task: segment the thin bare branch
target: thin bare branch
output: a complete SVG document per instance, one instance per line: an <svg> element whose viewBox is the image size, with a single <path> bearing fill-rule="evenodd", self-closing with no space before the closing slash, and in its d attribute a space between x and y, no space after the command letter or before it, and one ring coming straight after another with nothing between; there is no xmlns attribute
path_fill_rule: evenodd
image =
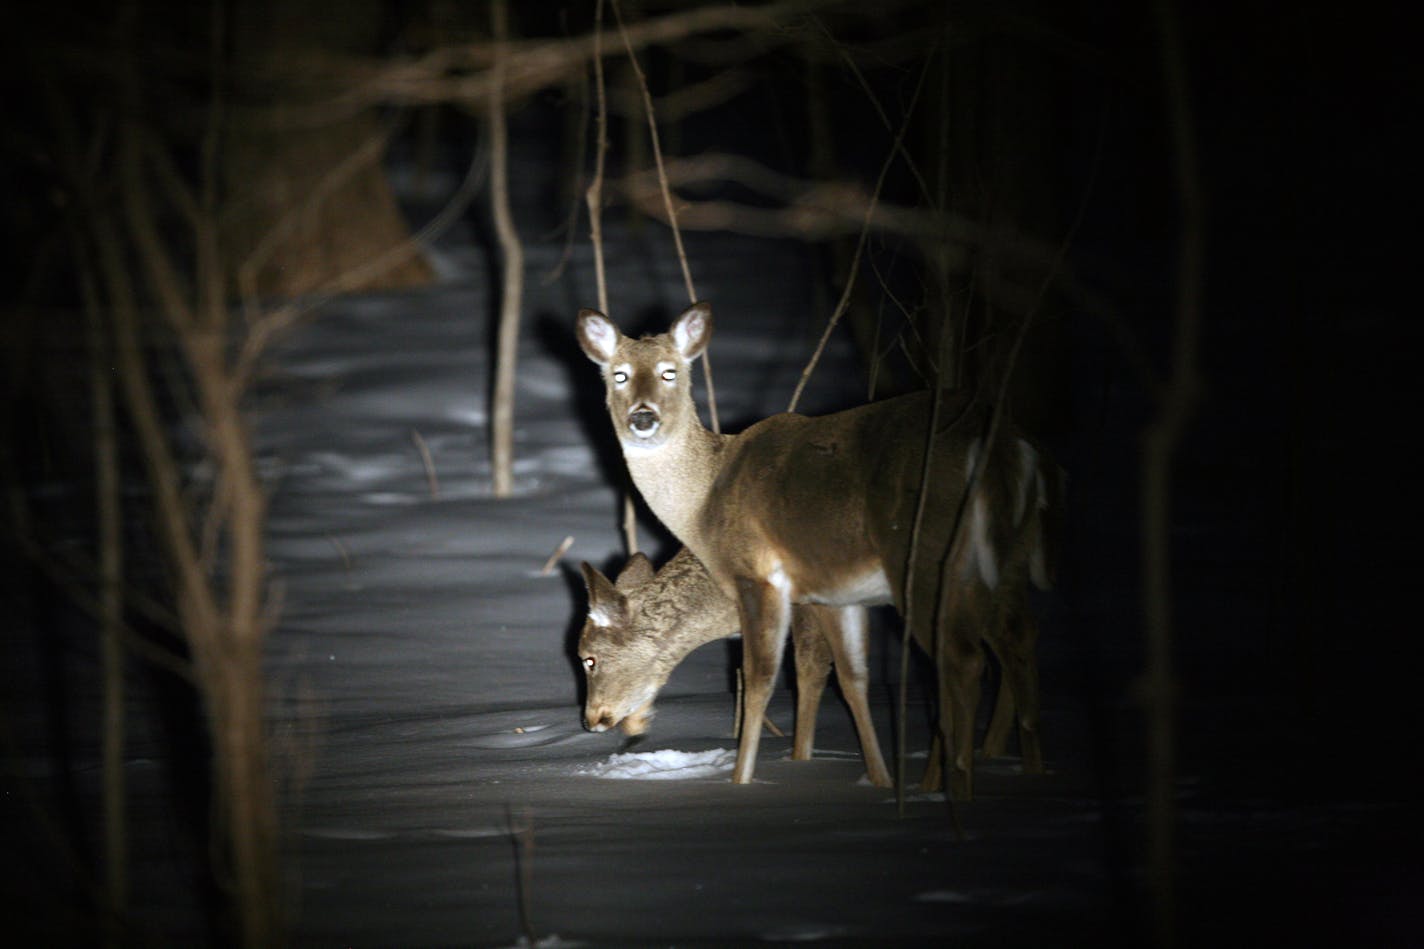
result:
<svg viewBox="0 0 1424 949"><path fill-rule="evenodd" d="M606 315L610 314L602 236L603 189L605 178L606 155L609 147L607 127L608 105L603 63L603 0L596 1L593 37L593 65L595 81L596 121L595 170L585 196L590 216L590 238L593 252L596 290L599 309ZM626 552L630 557L639 551L636 524L636 514L631 488L625 471L623 491L621 524Z"/></svg>
<svg viewBox="0 0 1424 949"><path fill-rule="evenodd" d="M848 307L859 268L859 264L870 230L872 218L886 177L900 149L924 83L932 57L927 57L893 145L880 170L870 201L866 204L860 233L847 275L846 283L839 301L826 326L815 349L798 382L787 410L794 411L834 329Z"/></svg>
<svg viewBox="0 0 1424 949"><path fill-rule="evenodd" d="M677 121L724 104L751 88L756 80L745 70L728 70L698 82L670 92L654 101L654 111L664 121Z"/></svg>
<svg viewBox="0 0 1424 949"><path fill-rule="evenodd" d="M158 232L148 184L143 165L144 148L141 140L142 132L131 127L123 133L120 149L120 172L124 185L122 189L128 229L133 238L139 260L147 275L151 290L163 315L182 340L190 339L192 334L183 332L194 325L194 315L185 295L183 281Z"/></svg>
<svg viewBox="0 0 1424 949"><path fill-rule="evenodd" d="M325 57L292 66L303 70L301 80L329 85L334 94L300 109L284 108L281 118L266 116L267 125L280 122L294 126L324 124L380 105L421 105L453 102L486 103L493 80L491 65L499 55L507 58L507 71L502 80L504 98L514 101L556 84L586 67L588 61L606 54L595 31L573 39L512 41L503 52L497 43L478 43L433 51L418 59L395 63ZM793 36L781 31L785 23L808 12L846 5L849 0L782 0L758 6L712 5L683 10L638 22L628 28L629 43L634 49L673 43L694 35L729 30L763 34L770 40L791 41ZM274 73L273 81L290 78Z"/></svg>
<svg viewBox="0 0 1424 949"><path fill-rule="evenodd" d="M561 558L565 555L572 545L574 541L573 535L569 535L564 538L547 559L540 571L540 575L550 575Z"/></svg>
<svg viewBox="0 0 1424 949"><path fill-rule="evenodd" d="M895 126L887 112L857 63L845 46L836 40L834 36L819 17L809 17L822 32L828 43L830 43L841 62L851 71L874 110L881 120L887 132L895 133ZM896 138L898 152L920 189L921 195L927 204L934 204L931 191L911 153L903 146L903 134ZM927 61L932 60L938 51L932 51L925 56ZM943 211L943 205L939 204L938 209Z"/></svg>
<svg viewBox="0 0 1424 949"><path fill-rule="evenodd" d="M139 340L138 321L133 290L117 236L103 217L92 221L95 244L109 299L115 331L115 355L129 416L139 442L153 492L160 537L175 571L179 592L177 599L182 627L212 628L219 613L191 535L191 517L183 498L177 462L173 457L149 381L149 373ZM193 645L195 663L201 668L211 662L211 652L200 642Z"/></svg>
<svg viewBox="0 0 1424 949"><path fill-rule="evenodd" d="M769 208L719 201L679 201L678 222L683 229L712 230L809 240L828 240L860 232L868 216L874 228L915 241L925 256L952 270L966 267L968 247L987 249L1018 266L1044 273L1056 268L1057 246L1027 235L999 233L955 212L940 214L930 209L874 203L858 184L847 182L818 183L781 175L745 157L715 153L667 162L668 177L674 188L732 181L786 202L785 207ZM1148 353L1125 318L1107 298L1064 267L1056 275L1056 288L1067 300L1109 326L1138 385L1159 397L1163 385ZM644 170L623 179L619 191L643 213L661 218L662 204L653 174ZM1027 312L1032 293L1000 273L989 277L999 303Z"/></svg>
<svg viewBox="0 0 1424 949"><path fill-rule="evenodd" d="M577 228L582 202L586 201L587 194L584 182L587 146L587 129L591 111L591 105L587 78L580 75L578 84L580 105L575 140L577 144L573 166L576 183L571 191L572 199L569 203L569 211L564 221L540 239L547 240L560 233L564 234L564 243L558 262L544 277L541 282L545 287L559 280L572 257L574 246L577 240Z"/></svg>
<svg viewBox="0 0 1424 949"><path fill-rule="evenodd" d="M646 79L631 43L628 31L623 21L617 0L611 0L619 31L642 96L667 222L671 229L690 304L697 302L697 298L672 196L665 169L654 107ZM714 433L720 433L720 423L708 351L704 349L701 361L706 383L711 427Z"/></svg>
<svg viewBox="0 0 1424 949"><path fill-rule="evenodd" d="M608 148L607 121L607 100L603 66L602 38L603 0L597 0L593 38L593 65L595 77L596 119L595 171L585 196L590 216L590 232L594 258L596 288L599 310L606 315L610 315L602 237L602 213L606 155Z"/></svg>
<svg viewBox="0 0 1424 949"><path fill-rule="evenodd" d="M698 302L685 249L677 222L677 216L666 174L653 104L646 78L631 43L626 26L622 19L618 0L610 0L621 38L640 91L662 195L665 207L666 221L671 229L690 304Z"/></svg>

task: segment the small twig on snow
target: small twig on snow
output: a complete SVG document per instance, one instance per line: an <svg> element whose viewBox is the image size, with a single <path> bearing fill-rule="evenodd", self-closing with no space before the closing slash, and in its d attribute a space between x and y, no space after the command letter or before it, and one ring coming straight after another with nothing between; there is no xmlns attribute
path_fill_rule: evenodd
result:
<svg viewBox="0 0 1424 949"><path fill-rule="evenodd" d="M570 535L564 538L545 562L540 572L541 575L550 575L558 562L570 548L574 541L574 537Z"/></svg>

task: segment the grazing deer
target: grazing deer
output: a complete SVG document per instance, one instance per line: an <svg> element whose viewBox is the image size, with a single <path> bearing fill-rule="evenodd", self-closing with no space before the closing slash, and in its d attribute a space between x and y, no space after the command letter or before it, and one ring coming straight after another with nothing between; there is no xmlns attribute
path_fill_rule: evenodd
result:
<svg viewBox="0 0 1424 949"><path fill-rule="evenodd" d="M973 789L973 733L984 659L979 640L989 641L1002 662L1005 685L1017 703L1025 771L1042 770L1037 731L1038 689L1032 656L1037 630L1022 603L1022 574L1048 587L1048 551L1043 523L1050 502L1046 466L1030 443L1006 434L985 447L987 411L962 393L943 396L946 422L928 438L933 396L924 391L813 419L787 412L762 420L738 435L717 435L701 426L690 391L691 363L711 341L712 315L707 303L689 307L665 334L631 340L598 311L580 310L576 332L585 354L603 369L609 412L633 481L653 511L705 566L718 587L736 603L743 637L744 711L734 782L747 783L752 778L764 714L784 646L794 604L818 604L843 611L892 602L935 662L938 679L937 735L953 798L969 800ZM931 471L912 565L910 557L928 443L931 447ZM973 497L964 496L976 469ZM905 598L913 574L913 598ZM1003 597L1000 586L1018 588Z"/></svg>
<svg viewBox="0 0 1424 949"><path fill-rule="evenodd" d="M586 676L585 725L596 732L620 726L628 736L643 734L653 713L652 703L674 668L699 645L739 634L737 605L720 590L700 562L684 547L655 574L647 557L635 553L613 583L585 561L581 566L589 597L588 615L579 640L579 654ZM875 786L888 787L892 784L873 726L868 703L866 619L864 610L849 611L849 626L844 612L809 604L792 609L791 631L797 679L797 700L792 759L811 759L817 713L832 663L858 731L868 778Z"/></svg>
<svg viewBox="0 0 1424 949"><path fill-rule="evenodd" d="M684 546L656 573L645 555L635 554L612 582L586 561L581 566L588 597L588 610L577 648L586 679L585 727L598 733L620 726L630 737L645 733L653 714L653 702L674 669L696 648L718 639L740 637L736 604L723 593L698 560ZM804 603L792 607L791 635L798 688L792 760L811 759L818 710L832 663L855 721L870 783L883 787L892 786L868 709L866 662L867 645L859 623L846 632L833 609ZM1003 756L1015 710L1011 690L1002 683L983 747L986 758ZM934 785L938 768L934 767L928 783Z"/></svg>

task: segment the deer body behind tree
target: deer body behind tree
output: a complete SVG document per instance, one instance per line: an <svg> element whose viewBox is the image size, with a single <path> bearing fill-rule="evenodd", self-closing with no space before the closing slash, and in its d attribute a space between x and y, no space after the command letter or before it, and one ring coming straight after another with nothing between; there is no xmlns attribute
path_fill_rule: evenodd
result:
<svg viewBox="0 0 1424 949"><path fill-rule="evenodd" d="M910 619L911 633L935 660L938 683L937 729L953 796L972 798L974 725L984 661L980 640L989 641L1001 659L1005 683L1017 702L1025 771L1042 770L1037 730L1038 688L1033 655L1037 629L1023 602L1028 578L1047 588L1050 562L1045 526L1052 490L1045 460L1029 442L1006 434L985 445L987 411L963 394L946 393L941 428L929 437L932 395L925 391L815 418L785 412L765 419L737 435L715 435L700 424L691 393L689 368L711 339L711 307L696 303L664 334L632 340L597 311L581 310L577 330L582 349L603 371L610 414L633 481L655 514L690 549L737 608L743 636L744 716L733 781L746 784L752 777L763 718L795 604L812 603L843 611L889 602ZM931 471L919 531L915 531L927 445L931 445ZM976 468L973 495L965 493Z"/></svg>

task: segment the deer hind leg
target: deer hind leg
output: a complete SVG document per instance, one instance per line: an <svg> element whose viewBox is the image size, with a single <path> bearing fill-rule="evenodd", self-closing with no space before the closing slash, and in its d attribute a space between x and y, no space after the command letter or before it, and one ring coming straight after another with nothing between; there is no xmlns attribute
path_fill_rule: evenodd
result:
<svg viewBox="0 0 1424 949"><path fill-rule="evenodd" d="M1042 774L1044 769L1039 730L1039 682L1036 658L1037 622L1028 609L1020 609L1013 613L1004 627L1005 636L997 648L1002 661L1004 686L1011 691L1017 701L1020 748L1023 764L1025 774Z"/></svg>
<svg viewBox="0 0 1424 949"><path fill-rule="evenodd" d="M995 706L983 744L983 756L987 759L1003 757L1006 752L1008 737L1014 721L1016 710L1016 703L1008 674L1006 661L1000 658L1001 676Z"/></svg>
<svg viewBox="0 0 1424 949"><path fill-rule="evenodd" d="M940 633L947 641L937 644L936 662L939 691L939 707L938 736L941 743L943 767L947 776L951 800L968 801L973 799L974 741L975 720L980 691L980 679L984 666L984 657L976 636L966 636L958 623L950 622L941 625Z"/></svg>
<svg viewBox="0 0 1424 949"><path fill-rule="evenodd" d="M943 776L942 759L944 750L937 725L931 734L927 763L919 785L921 790L927 792L942 790Z"/></svg>
<svg viewBox="0 0 1424 949"><path fill-rule="evenodd" d="M832 626L834 620L825 607L797 606L792 609L791 632L796 673L797 706L794 730L792 760L810 760L812 756L817 715L833 660L833 653L829 637L833 635Z"/></svg>
<svg viewBox="0 0 1424 949"><path fill-rule="evenodd" d="M868 626L867 611L861 605L826 611L833 618L827 628L830 646L834 656L837 679L855 723L869 782L878 787L891 787L893 783L876 735L868 701Z"/></svg>
<svg viewBox="0 0 1424 949"><path fill-rule="evenodd" d="M743 665L744 679L742 728L733 780L737 784L751 783L765 714L784 648L791 610L788 589L769 582L748 578L737 578L738 602L743 641Z"/></svg>
<svg viewBox="0 0 1424 949"><path fill-rule="evenodd" d="M1002 605L1023 594L1022 584L1008 584L1009 588L996 598L994 614L980 634L992 649L1000 667L999 686L994 710L984 740L982 755L986 759L1003 757L1007 751L1008 741L1018 709L1017 692L1025 685L1022 673L1023 653L1015 638L1021 634L1014 627L1017 617L1015 609ZM1032 660L1031 648L1027 656Z"/></svg>

